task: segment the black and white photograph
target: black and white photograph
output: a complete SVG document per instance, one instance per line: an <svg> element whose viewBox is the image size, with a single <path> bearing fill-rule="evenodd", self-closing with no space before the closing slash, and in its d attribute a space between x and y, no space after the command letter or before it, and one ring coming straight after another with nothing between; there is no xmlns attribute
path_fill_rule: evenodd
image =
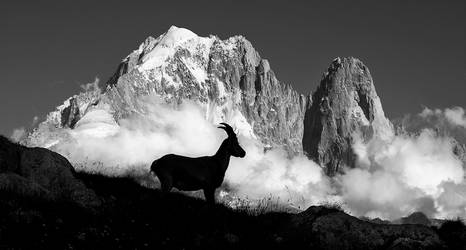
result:
<svg viewBox="0 0 466 250"><path fill-rule="evenodd" d="M0 195L0 249L169 249L178 250L203 249L414 250L466 250L466 0L336 0L332 1L264 0L125 0L59 0L5 0L0 3Z"/></svg>

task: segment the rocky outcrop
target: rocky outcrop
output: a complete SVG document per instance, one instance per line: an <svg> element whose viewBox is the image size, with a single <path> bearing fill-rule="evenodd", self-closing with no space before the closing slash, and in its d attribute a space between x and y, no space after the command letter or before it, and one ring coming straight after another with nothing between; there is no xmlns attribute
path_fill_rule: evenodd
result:
<svg viewBox="0 0 466 250"><path fill-rule="evenodd" d="M311 206L305 211L293 216L290 222L290 230L282 233L282 237L296 243L299 241L300 245L307 246L311 249L441 249L443 244L436 232L433 229L423 225L403 225L377 224L361 220L346 213L338 209L330 208L319 206Z"/></svg>
<svg viewBox="0 0 466 250"><path fill-rule="evenodd" d="M405 217L403 217L393 221L392 223L395 224L416 224L428 226L432 226L434 224L433 223L424 213L420 212L415 212Z"/></svg>
<svg viewBox="0 0 466 250"><path fill-rule="evenodd" d="M80 118L80 113L79 106L78 106L76 98L71 98L69 101L69 106L67 106L62 110L61 115L61 125L62 127L66 127L73 128L76 123Z"/></svg>
<svg viewBox="0 0 466 250"><path fill-rule="evenodd" d="M333 176L345 166L354 166L355 157L352 147L355 140L366 141L374 137L389 138L393 133L392 125L385 116L379 98L376 93L372 78L368 68L359 60L355 58L337 58L332 63L325 74L319 86L312 96L312 104L305 114L304 121L303 149L311 158L326 167L327 174Z"/></svg>
<svg viewBox="0 0 466 250"><path fill-rule="evenodd" d="M74 169L66 158L56 153L44 148L29 148L11 142L6 138L0 135L0 192L4 195L24 196L33 199L43 199L49 201L53 201L57 200L71 202L75 203L83 207L90 208L98 206L100 202L94 192L86 187L81 181L76 178Z"/></svg>
<svg viewBox="0 0 466 250"><path fill-rule="evenodd" d="M265 143L273 146L278 145L284 146L290 151L295 153L301 152L302 148L301 142L303 127L303 119L306 106L310 101L309 97L298 94L289 84L285 84L278 81L267 60L261 59L259 55L248 41L240 36L239 40L237 54L233 57L227 57L222 50L213 49L209 65L209 73L212 77L212 82L218 81L219 78L225 85L227 89L234 93L239 90L241 97L239 101L239 109L253 129L253 133ZM214 95L214 99L219 98Z"/></svg>
<svg viewBox="0 0 466 250"><path fill-rule="evenodd" d="M452 138L453 148L453 152L464 164L466 167L466 144L460 144L457 140L453 139Z"/></svg>

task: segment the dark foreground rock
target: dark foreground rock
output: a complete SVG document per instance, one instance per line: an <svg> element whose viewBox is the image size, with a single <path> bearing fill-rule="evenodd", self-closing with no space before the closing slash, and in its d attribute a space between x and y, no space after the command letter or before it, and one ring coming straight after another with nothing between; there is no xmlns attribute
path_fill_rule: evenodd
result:
<svg viewBox="0 0 466 250"><path fill-rule="evenodd" d="M314 206L309 208L305 211L293 217L290 224L290 230L285 232L290 240L299 242L300 241L311 249L317 248L332 249L434 249L441 248L442 244L438 235L432 228L420 225L402 225L380 224L373 223L361 220L336 209Z"/></svg>
<svg viewBox="0 0 466 250"><path fill-rule="evenodd" d="M45 201L54 201L75 203L79 206L90 208L98 206L100 201L93 191L87 188L76 176L74 169L67 159L59 154L43 148L29 148L12 142L0 135L0 192L4 195L8 195L14 198L22 197L24 198L39 199Z"/></svg>
<svg viewBox="0 0 466 250"><path fill-rule="evenodd" d="M424 213L420 212L414 212L408 216L404 217L401 218L393 221L394 224L419 224L429 226L434 225L433 220L429 219Z"/></svg>

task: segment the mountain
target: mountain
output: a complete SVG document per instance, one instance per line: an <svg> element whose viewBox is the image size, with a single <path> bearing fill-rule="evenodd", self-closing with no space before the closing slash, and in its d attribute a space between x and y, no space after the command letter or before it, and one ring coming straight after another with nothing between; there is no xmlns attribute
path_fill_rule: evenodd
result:
<svg viewBox="0 0 466 250"><path fill-rule="evenodd" d="M389 139L393 134L393 127L389 120L385 117L380 100L377 95L369 69L359 60L354 58L337 58L331 64L312 97L313 103L306 111L304 119L303 148L308 155L326 168L327 174L331 176L340 171L343 165L353 166L355 161L355 155L352 148L356 136L363 141L367 141L375 137L382 139Z"/></svg>
<svg viewBox="0 0 466 250"><path fill-rule="evenodd" d="M294 153L302 152L303 119L306 107L310 104L310 97L298 94L290 85L278 81L267 60L261 58L248 40L241 36L237 36L222 40L215 36L200 37L189 30L172 26L167 32L157 38L149 37L120 63L115 74L103 85L70 98L55 111L49 114L47 118L25 141L27 145L51 146L61 140L64 135L59 132L59 128L73 128L84 125L86 120L99 115L110 131L119 120L139 111L138 101L141 97L156 93L169 103L178 104L187 99L197 102L204 110L206 119L213 123L226 121L239 130L239 134L260 139L265 145L285 147L287 151Z"/></svg>
<svg viewBox="0 0 466 250"><path fill-rule="evenodd" d="M333 176L343 165L354 166L354 157L351 146L354 141L354 134L359 133L365 141L375 136L386 138L392 133L392 126L385 117L368 68L356 58L338 58L333 61L317 89L312 96L299 94L288 84L278 81L268 61L262 58L249 41L240 35L223 40L215 36L201 37L186 29L172 26L167 32L156 38L149 37L135 50L122 60L113 76L105 83L88 88L83 92L68 99L54 111L22 142L27 145L49 147L53 150L56 145L72 136L67 129L86 129L95 136L108 136L118 127L120 121L132 114L142 114L141 101L145 97L157 94L166 102L176 106L186 100L194 101L202 108L206 120L212 123L227 122L237 129L240 135L260 140L265 149L272 147L282 147L291 155L304 153L325 167L328 174Z"/></svg>

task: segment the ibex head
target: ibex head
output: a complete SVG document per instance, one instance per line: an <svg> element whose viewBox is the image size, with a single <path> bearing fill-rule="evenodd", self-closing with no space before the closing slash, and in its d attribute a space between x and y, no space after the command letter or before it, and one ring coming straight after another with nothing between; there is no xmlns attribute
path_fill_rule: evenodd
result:
<svg viewBox="0 0 466 250"><path fill-rule="evenodd" d="M228 135L228 138L226 139L228 147L228 150L232 156L237 157L243 158L246 154L244 150L239 144L236 134L231 126L226 123L219 123L224 126L219 126L218 128L224 129Z"/></svg>

